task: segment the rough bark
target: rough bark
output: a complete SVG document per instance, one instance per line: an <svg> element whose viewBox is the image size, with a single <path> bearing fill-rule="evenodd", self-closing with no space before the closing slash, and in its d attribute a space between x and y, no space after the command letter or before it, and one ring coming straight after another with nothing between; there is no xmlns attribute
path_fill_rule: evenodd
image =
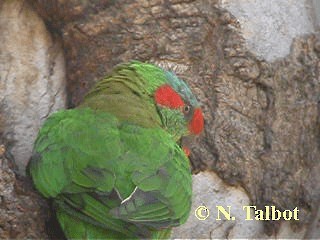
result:
<svg viewBox="0 0 320 240"><path fill-rule="evenodd" d="M6 139L6 148L14 157L16 165L19 170L20 174L24 174L28 159L31 154L33 143L36 137L38 129L46 118L53 112L60 108L64 108L66 95L65 87L64 62L63 52L59 43L53 40L44 23L35 11L25 1L15 0L0 1L0 113L3 117L4 130L3 135Z"/></svg>
<svg viewBox="0 0 320 240"><path fill-rule="evenodd" d="M46 228L44 220L48 219L49 214L49 210L47 205L43 198L38 195L33 188L30 179L22 177L17 178L15 174L11 169L12 168L5 156L5 148L3 144L0 147L0 219L0 239L38 239L47 237L45 230Z"/></svg>
<svg viewBox="0 0 320 240"><path fill-rule="evenodd" d="M320 45L319 37L313 34L294 40L289 57L270 63L257 58L244 47L243 40L238 32L238 23L229 13L217 7L217 1L208 0L192 1L188 0L116 1L84 1L68 0L53 1L31 0L29 1L43 18L49 30L62 39L66 59L69 102L70 107L76 106L90 87L110 70L115 64L132 59L153 62L173 71L188 82L199 99L205 114L205 131L192 147L192 165L195 173L205 170L214 171L227 183L236 186L240 185L246 190L253 204L263 209L265 205L273 205L282 210L298 207L300 211L300 221L291 223L296 230L304 226L315 227L314 219L318 211L320 199L319 127L320 115L319 95L320 87L319 71ZM265 229L268 234L276 233L280 222L266 222Z"/></svg>

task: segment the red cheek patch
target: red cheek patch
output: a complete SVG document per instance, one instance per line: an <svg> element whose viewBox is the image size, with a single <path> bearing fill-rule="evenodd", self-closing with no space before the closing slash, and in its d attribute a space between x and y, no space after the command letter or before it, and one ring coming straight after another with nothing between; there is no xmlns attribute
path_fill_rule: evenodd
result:
<svg viewBox="0 0 320 240"><path fill-rule="evenodd" d="M198 109L195 109L193 116L190 122L189 123L189 131L194 134L196 134L196 135L201 133L203 129L204 125L204 121L203 116L201 109L197 108Z"/></svg>
<svg viewBox="0 0 320 240"><path fill-rule="evenodd" d="M182 99L179 94L172 89L171 86L167 85L163 85L156 90L155 95L155 100L157 104L168 107L172 109L176 109L185 105Z"/></svg>

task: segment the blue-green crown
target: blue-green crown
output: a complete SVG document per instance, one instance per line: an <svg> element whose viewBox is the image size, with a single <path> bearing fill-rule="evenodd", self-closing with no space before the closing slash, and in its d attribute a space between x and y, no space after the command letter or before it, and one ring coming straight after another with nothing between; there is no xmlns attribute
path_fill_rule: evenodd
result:
<svg viewBox="0 0 320 240"><path fill-rule="evenodd" d="M194 107L199 105L198 101L196 99L188 86L184 81L180 79L173 73L169 71L165 71L165 74L167 79L169 83L173 88L174 90L178 92L183 99L188 101Z"/></svg>

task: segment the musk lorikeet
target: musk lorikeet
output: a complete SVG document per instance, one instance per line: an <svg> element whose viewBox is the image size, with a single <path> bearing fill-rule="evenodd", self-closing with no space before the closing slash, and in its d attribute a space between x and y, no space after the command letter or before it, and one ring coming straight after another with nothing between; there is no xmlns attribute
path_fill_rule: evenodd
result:
<svg viewBox="0 0 320 240"><path fill-rule="evenodd" d="M190 212L192 189L189 161L179 142L182 136L199 134L203 130L204 121L198 102L185 82L172 73L150 64L134 61L116 67L109 75L98 82L86 96L82 104L75 109L59 111L48 118L39 132L29 166L30 173L36 188L44 197L52 199L58 220L66 237L70 239L145 238L168 238L172 228L185 222Z"/></svg>

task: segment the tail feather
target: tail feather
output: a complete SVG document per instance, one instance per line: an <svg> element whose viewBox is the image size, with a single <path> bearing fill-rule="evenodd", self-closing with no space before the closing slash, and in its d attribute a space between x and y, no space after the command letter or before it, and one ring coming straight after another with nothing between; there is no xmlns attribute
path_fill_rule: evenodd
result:
<svg viewBox="0 0 320 240"><path fill-rule="evenodd" d="M87 194L81 194L82 203L80 206L78 205L79 201L79 195L78 193L75 200L72 195L63 196L56 200L55 203L57 209L58 215L65 216L63 218L57 217L64 231L66 229L62 226L67 224L61 222L61 220L65 223L64 218L73 218L78 220L75 222L80 222L87 223L96 227L93 229L100 228L105 229L109 231L118 232L122 237L125 236L132 238L132 236L136 236L139 230L136 226L127 223L121 220L113 218L109 213L109 208L105 205L93 198Z"/></svg>
<svg viewBox="0 0 320 240"><path fill-rule="evenodd" d="M128 236L115 231L104 229L106 228L99 227L72 215L71 215L62 209L58 209L57 212L57 217L60 224L64 232L65 236L69 239L126 239L129 237Z"/></svg>
<svg viewBox="0 0 320 240"><path fill-rule="evenodd" d="M167 228L169 229L163 229L158 231L154 231L152 234L151 238L154 239L170 239L171 233L171 228Z"/></svg>
<svg viewBox="0 0 320 240"><path fill-rule="evenodd" d="M59 199L55 200L55 206L58 220L65 234L68 239L136 239L140 238L147 239L145 238L156 239L169 239L171 234L171 229L152 230L145 226L135 224L123 221L123 220L114 218L110 213L110 206L102 201L87 193L73 195L73 194L61 196Z"/></svg>

